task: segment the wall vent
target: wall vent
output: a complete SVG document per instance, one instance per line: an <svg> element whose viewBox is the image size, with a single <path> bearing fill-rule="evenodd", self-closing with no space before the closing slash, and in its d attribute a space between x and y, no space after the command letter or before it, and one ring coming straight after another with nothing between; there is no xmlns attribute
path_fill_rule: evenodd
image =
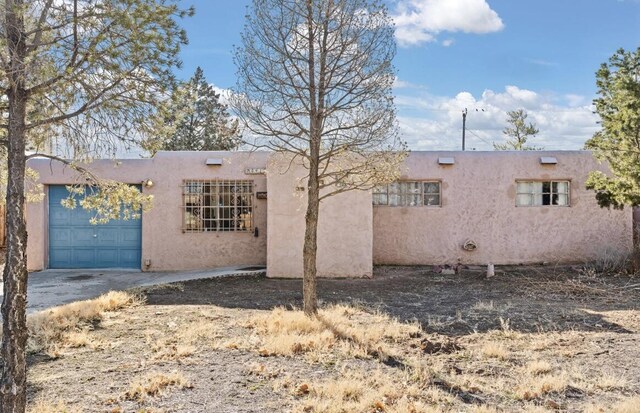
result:
<svg viewBox="0 0 640 413"><path fill-rule="evenodd" d="M553 157L541 157L540 159L540 163L544 165L554 165L558 163L557 158Z"/></svg>
<svg viewBox="0 0 640 413"><path fill-rule="evenodd" d="M438 159L438 163L441 165L451 165L455 164L455 161L453 157L439 157Z"/></svg>
<svg viewBox="0 0 640 413"><path fill-rule="evenodd" d="M206 165L211 166L219 166L223 164L223 159L219 158L208 158L206 161Z"/></svg>

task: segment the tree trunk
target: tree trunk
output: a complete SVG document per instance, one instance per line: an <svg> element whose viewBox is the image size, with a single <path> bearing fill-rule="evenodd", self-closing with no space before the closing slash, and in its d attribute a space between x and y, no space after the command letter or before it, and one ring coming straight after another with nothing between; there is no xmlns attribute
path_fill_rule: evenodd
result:
<svg viewBox="0 0 640 413"><path fill-rule="evenodd" d="M1 409L2 413L24 413L26 406L26 362L25 353L27 338L26 313L27 285L27 259L26 255L27 235L24 213L24 195L26 134L25 121L26 117L27 93L25 88L24 63L26 54L24 30L24 22L20 14L24 8L21 0L12 1L5 1L5 26L11 70L8 74L9 87L7 91L8 101L8 174L6 208L7 244L5 269L3 274L4 296L2 304L2 315L3 337L1 353L2 359L2 377L0 385Z"/></svg>
<svg viewBox="0 0 640 413"><path fill-rule="evenodd" d="M303 251L303 291L304 311L307 316L314 316L317 312L317 261L317 235L319 204L319 192L317 174L317 166L315 174L311 172L308 183L308 198L307 209L305 219L305 235Z"/></svg>
<svg viewBox="0 0 640 413"><path fill-rule="evenodd" d="M307 0L307 37L309 57L308 66L309 85L308 87L310 108L309 117L309 160L308 196L307 209L305 217L305 235L303 251L303 305L304 313L308 316L313 316L317 314L317 235L319 204L319 165L321 136L320 131L320 120L317 96L314 40L313 1Z"/></svg>
<svg viewBox="0 0 640 413"><path fill-rule="evenodd" d="M27 281L28 274L26 265L27 259L26 255L27 235L24 211L25 145L24 117L25 99L17 99L10 94L9 101L10 110L9 121L8 179L6 205L7 210L6 215L7 239L6 260L3 278L4 292L2 307L3 338L1 351L3 363L2 379L0 388L1 398L2 413L24 412L26 403L26 368L25 351L27 338L26 315Z"/></svg>
<svg viewBox="0 0 640 413"><path fill-rule="evenodd" d="M634 275L640 273L640 207L632 207L632 216L633 238L633 246L631 260L631 269Z"/></svg>

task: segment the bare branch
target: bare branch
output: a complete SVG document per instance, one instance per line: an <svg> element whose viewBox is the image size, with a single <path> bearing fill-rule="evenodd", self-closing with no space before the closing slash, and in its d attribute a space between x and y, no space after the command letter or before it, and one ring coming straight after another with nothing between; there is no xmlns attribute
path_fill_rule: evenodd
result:
<svg viewBox="0 0 640 413"><path fill-rule="evenodd" d="M335 177L336 159L351 151L366 159L367 154L388 150L402 152L404 145L398 138L391 89L395 73L390 62L396 50L391 22L384 9L365 0L324 0L316 2L294 2L283 0L262 0L255 3L253 15L249 17L243 37L243 47L236 50L235 56L239 77L236 93L232 99L234 108L250 134L249 145L304 157L308 166L317 164L319 177L331 176ZM349 173L339 179L345 188L358 189L349 177L355 173L369 174L362 164L352 168L339 162ZM385 179L393 179L393 173Z"/></svg>

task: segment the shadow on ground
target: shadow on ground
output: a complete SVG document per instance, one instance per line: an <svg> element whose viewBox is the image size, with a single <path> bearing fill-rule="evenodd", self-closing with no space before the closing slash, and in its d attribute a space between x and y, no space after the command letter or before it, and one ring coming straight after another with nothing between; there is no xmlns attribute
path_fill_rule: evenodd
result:
<svg viewBox="0 0 640 413"><path fill-rule="evenodd" d="M404 321L419 321L426 331L455 336L503 328L524 332L555 331L609 331L621 333L631 333L624 325L606 320L606 312L632 310L637 310L640 302L640 280L627 277L587 277L570 267L514 267L502 269L495 278L485 279L483 271L467 269L456 275L435 274L430 267L377 267L373 279L319 279L318 291L321 303L348 303L378 309ZM212 305L224 307L268 310L278 306L302 307L302 280L270 279L263 277L237 277L232 278L200 280L183 283L180 289L172 288L157 289L148 292L148 303L154 305Z"/></svg>

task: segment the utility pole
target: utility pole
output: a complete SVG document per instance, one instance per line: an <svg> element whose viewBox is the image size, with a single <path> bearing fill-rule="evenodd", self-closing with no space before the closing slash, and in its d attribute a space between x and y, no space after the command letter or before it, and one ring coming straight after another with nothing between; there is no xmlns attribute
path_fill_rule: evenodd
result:
<svg viewBox="0 0 640 413"><path fill-rule="evenodd" d="M465 140L466 124L467 108L465 108L462 112L463 125L462 130L462 151L465 151Z"/></svg>

